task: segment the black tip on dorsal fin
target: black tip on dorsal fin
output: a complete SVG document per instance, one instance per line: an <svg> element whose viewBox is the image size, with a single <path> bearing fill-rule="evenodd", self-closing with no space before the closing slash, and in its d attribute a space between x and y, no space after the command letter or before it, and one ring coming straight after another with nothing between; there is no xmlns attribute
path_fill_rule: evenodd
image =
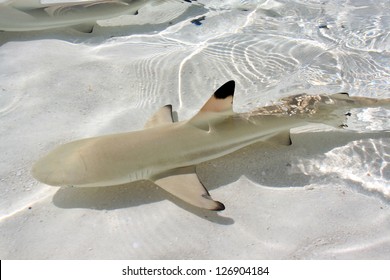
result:
<svg viewBox="0 0 390 280"><path fill-rule="evenodd" d="M350 99L350 95L346 92L339 92L341 93L337 93L330 95L335 98L347 100Z"/></svg>
<svg viewBox="0 0 390 280"><path fill-rule="evenodd" d="M230 96L234 96L235 85L235 81L233 80L227 82L215 91L214 96L217 99L224 99Z"/></svg>
<svg viewBox="0 0 390 280"><path fill-rule="evenodd" d="M214 93L195 116L189 121L192 122L199 120L199 119L204 120L202 116L206 113L223 113L224 116L233 112L232 107L235 87L235 83L232 79L231 81L227 82L218 89Z"/></svg>

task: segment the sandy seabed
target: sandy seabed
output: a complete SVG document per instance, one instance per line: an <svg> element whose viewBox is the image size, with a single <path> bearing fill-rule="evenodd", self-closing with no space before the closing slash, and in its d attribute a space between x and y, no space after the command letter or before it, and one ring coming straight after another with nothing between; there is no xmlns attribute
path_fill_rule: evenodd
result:
<svg viewBox="0 0 390 280"><path fill-rule="evenodd" d="M69 28L42 31L0 32L0 259L390 259L390 136L389 111L377 109L355 111L350 126L356 130L336 130L321 126L300 128L292 132L293 145L288 147L257 144L221 158L198 165L197 170L200 178L215 199L224 203L227 209L218 213L197 209L178 200L149 182L138 182L120 186L97 188L56 188L39 183L29 174L32 164L51 149L68 141L105 134L141 129L148 118L161 106L171 103L181 121L195 114L216 88L231 79L236 80L235 111L245 111L289 95L303 92L329 94L347 90L351 95L390 98L390 39L388 15L390 11L389 1L198 1L205 6L181 4L141 9L128 27L115 28L105 21L96 27L92 34L84 34ZM199 26L190 21L205 16Z"/></svg>

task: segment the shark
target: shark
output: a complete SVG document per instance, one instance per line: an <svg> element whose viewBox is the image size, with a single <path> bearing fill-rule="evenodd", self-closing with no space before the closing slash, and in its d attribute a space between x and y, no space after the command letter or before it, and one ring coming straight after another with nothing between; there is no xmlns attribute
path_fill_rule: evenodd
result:
<svg viewBox="0 0 390 280"><path fill-rule="evenodd" d="M44 3L42 0L5 0L0 2L0 30L5 31L30 31L43 30L55 28L72 27L77 30L84 32L91 32L96 21L101 20L110 19L124 15L137 15L139 9L147 5L158 5L170 0L160 0L156 1L146 0L81 0L77 1L65 0L61 2Z"/></svg>
<svg viewBox="0 0 390 280"><path fill-rule="evenodd" d="M180 199L196 207L217 211L225 209L224 204L213 199L197 175L196 165L226 155L257 142L268 142L277 145L291 145L290 129L312 123L320 123L341 128L345 127L344 123L353 108L380 107L390 109L390 98L380 99L350 96L346 93L339 93L328 95L316 95L300 94L283 98L279 102L244 113L234 113L233 108L233 100L235 89L235 83L232 79L217 89L199 111L190 120L174 122L171 105L167 105L158 110L146 123L143 130L100 136L78 140L59 146L40 159L33 166L31 175L44 184L55 186L90 187L119 185L141 180L148 180Z"/></svg>

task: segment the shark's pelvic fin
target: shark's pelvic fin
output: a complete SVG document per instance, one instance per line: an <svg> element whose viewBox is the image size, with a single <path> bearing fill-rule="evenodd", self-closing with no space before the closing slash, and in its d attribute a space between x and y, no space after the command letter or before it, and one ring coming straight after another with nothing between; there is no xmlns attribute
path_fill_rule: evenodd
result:
<svg viewBox="0 0 390 280"><path fill-rule="evenodd" d="M144 128L148 128L155 127L161 125L172 123L173 123L172 106L170 105L166 105L158 110L146 123L144 127Z"/></svg>
<svg viewBox="0 0 390 280"><path fill-rule="evenodd" d="M339 92L341 93L336 93L331 95L331 97L335 97L341 99L349 99L350 97L348 93L344 92Z"/></svg>
<svg viewBox="0 0 390 280"><path fill-rule="evenodd" d="M203 185L199 180L197 175L195 172L195 167L187 167L178 169L172 174L168 176L156 180L153 182L168 192L177 197L192 205L205 209L217 211L224 210L225 206L221 203L213 200L208 192Z"/></svg>

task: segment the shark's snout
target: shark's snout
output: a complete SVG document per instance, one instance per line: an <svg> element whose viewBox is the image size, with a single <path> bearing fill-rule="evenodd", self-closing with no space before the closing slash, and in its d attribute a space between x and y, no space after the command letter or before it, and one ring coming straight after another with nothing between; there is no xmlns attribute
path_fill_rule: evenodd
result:
<svg viewBox="0 0 390 280"><path fill-rule="evenodd" d="M58 166L54 166L49 164L43 159L42 159L35 163L32 169L32 174L34 178L43 183L48 185L55 186L62 186L64 183L64 176L63 172Z"/></svg>
<svg viewBox="0 0 390 280"><path fill-rule="evenodd" d="M34 178L43 183L48 185L55 186L70 186L77 185L82 177L83 177L85 172L85 168L80 157L76 154L77 155L69 155L59 156L61 151L55 151L42 158L35 163L32 168L32 174Z"/></svg>

